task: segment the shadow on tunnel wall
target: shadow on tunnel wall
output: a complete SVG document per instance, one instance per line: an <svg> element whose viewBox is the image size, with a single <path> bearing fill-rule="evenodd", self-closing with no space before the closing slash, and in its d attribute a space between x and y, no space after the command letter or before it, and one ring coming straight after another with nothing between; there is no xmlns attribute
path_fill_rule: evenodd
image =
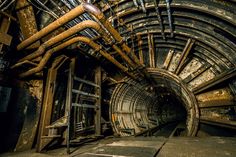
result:
<svg viewBox="0 0 236 157"><path fill-rule="evenodd" d="M16 87L10 88L10 87L6 89L11 89L10 94L7 100L4 100L4 95L6 88L4 88L1 92L1 99L0 103L1 106L5 105L5 108L1 108L0 115L0 122L1 126L0 133L0 152L13 151L14 151L16 145L22 130L24 123L30 123L30 119L34 120L33 119L36 114L37 104L37 100L29 94L28 90L21 88Z"/></svg>

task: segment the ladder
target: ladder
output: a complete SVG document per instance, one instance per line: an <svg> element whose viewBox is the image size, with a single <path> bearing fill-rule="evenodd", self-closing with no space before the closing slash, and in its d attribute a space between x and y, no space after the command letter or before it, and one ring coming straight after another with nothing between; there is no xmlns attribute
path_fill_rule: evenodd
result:
<svg viewBox="0 0 236 157"><path fill-rule="evenodd" d="M80 78L75 76L75 59L72 59L70 65L68 77L67 89L66 108L65 116L69 117L68 118L67 123L67 132L66 136L67 152L69 155L70 151L70 145L72 141L71 139L72 139L71 133L73 133L75 138L78 133L83 133L89 130L93 130L94 132L93 133L95 137L97 137L101 136L101 69L102 68L98 67L94 70L94 82ZM86 114L78 115L79 112L73 112L76 114L72 115L72 111L82 111L83 113L83 110L87 111L91 110L94 111L94 115L88 114ZM93 92L83 91L82 89L82 85L85 86L89 86L93 88ZM94 118L94 124L92 125L87 125L85 124L88 119L91 119L91 117ZM75 84L75 82L80 83L79 89L76 89ZM78 116L83 117L78 121L75 120L78 119ZM89 101L93 103L84 103L82 102L87 102ZM75 127L72 127L72 123L73 125ZM85 100L87 101L83 101L83 99Z"/></svg>
<svg viewBox="0 0 236 157"><path fill-rule="evenodd" d="M76 60L77 59L73 58L70 60L69 67L67 85L66 96L65 111L63 114L63 116L52 123L50 123L53 112L53 98L55 91L55 82L57 77L55 68L52 68L52 70L49 70L48 80L46 84L45 95L41 116L41 120L39 130L39 134L37 144L37 151L40 152L53 141L57 140L61 142L63 138L67 146L67 153L70 153L70 145L72 141L72 135L80 134L81 132L86 133L87 130L92 130L94 137L101 137L101 67L96 67L94 71L94 82L80 78L75 76L75 68ZM76 112L77 114L71 112L76 111L86 110L87 109L92 110L94 114L83 114L84 119L89 118L94 118L93 125L89 126L85 126L85 122L75 120L82 116ZM82 86L89 86L93 88L93 92L90 92L82 90ZM93 103L83 103L83 100L91 101ZM79 88L75 88L75 84L80 84ZM58 63L62 60L58 60Z"/></svg>

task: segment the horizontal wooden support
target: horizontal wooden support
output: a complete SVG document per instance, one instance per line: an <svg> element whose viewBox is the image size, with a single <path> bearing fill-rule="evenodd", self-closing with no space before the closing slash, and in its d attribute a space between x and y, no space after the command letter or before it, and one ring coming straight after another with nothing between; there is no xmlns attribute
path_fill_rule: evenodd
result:
<svg viewBox="0 0 236 157"><path fill-rule="evenodd" d="M197 94L206 90L220 83L236 76L236 68L234 68L232 69L227 71L223 73L208 81L194 88L192 91L194 94Z"/></svg>
<svg viewBox="0 0 236 157"><path fill-rule="evenodd" d="M93 82L86 80L76 77L74 77L74 81L75 80L82 83L96 87L100 88L99 87L99 85L98 85Z"/></svg>
<svg viewBox="0 0 236 157"><path fill-rule="evenodd" d="M226 120L227 119L212 118L204 117L200 117L200 122L202 123L218 126L232 129L236 129L236 121Z"/></svg>
<svg viewBox="0 0 236 157"><path fill-rule="evenodd" d="M196 98L198 102L200 108L212 107L229 106L236 105L235 103L235 99L229 88L221 88L223 89L219 89L211 91L197 95Z"/></svg>
<svg viewBox="0 0 236 157"><path fill-rule="evenodd" d="M76 107L89 108L96 108L96 106L94 105L84 104L72 103L72 106Z"/></svg>
<svg viewBox="0 0 236 157"><path fill-rule="evenodd" d="M99 95L97 95L85 92L74 89L72 89L73 94L74 93L79 94L86 96L92 97L99 98Z"/></svg>
<svg viewBox="0 0 236 157"><path fill-rule="evenodd" d="M185 83L189 83L190 82L200 75L211 67L208 63L208 65L203 64L199 69L188 76L183 80Z"/></svg>

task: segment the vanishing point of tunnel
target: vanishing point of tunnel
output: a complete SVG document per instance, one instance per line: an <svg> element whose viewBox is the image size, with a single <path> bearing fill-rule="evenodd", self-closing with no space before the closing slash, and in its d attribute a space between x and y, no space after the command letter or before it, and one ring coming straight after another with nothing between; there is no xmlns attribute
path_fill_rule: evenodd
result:
<svg viewBox="0 0 236 157"><path fill-rule="evenodd" d="M0 140L0 156L19 157L69 156L78 157L207 157L236 157L236 151L236 0L231 0L0 0Z"/></svg>

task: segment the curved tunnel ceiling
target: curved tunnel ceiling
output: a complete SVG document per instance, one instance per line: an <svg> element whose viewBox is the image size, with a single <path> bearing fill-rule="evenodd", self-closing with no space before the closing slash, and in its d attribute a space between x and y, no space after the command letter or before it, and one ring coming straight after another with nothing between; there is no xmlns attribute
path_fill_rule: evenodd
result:
<svg viewBox="0 0 236 157"><path fill-rule="evenodd" d="M140 90L128 84L121 84L116 87L112 96L111 103L111 118L116 132L124 136L135 133L139 133L145 130L169 121L177 120L181 113L176 106L172 110L163 109L161 114L147 110L156 106L163 106L167 105L171 108L170 96L164 98L166 102L163 103L158 95L162 96L169 93L183 100L186 94L188 99L192 92L194 98L190 100L190 104L196 102L196 107L186 107L187 102L181 101L187 111L187 135L196 135L199 121L207 124L231 126L228 124L230 118L220 113L229 109L230 103L222 100L231 100L233 106L235 97L235 87L232 79L235 74L236 48L235 15L235 3L231 1L192 1L174 0L170 2L169 16L166 1L153 2L153 1L137 1L138 5L131 1L120 1L109 6L103 9L116 29L117 28L128 44L139 58L141 62L145 64L145 67L150 68L153 77L161 75L160 71L151 69L163 69L165 74L173 75L172 79L166 79L162 74L162 79L156 80L156 85L161 85L170 90L174 90L174 92L163 91L160 87L155 88L155 92L148 92L147 87L141 83L137 85ZM190 52L184 57L182 54L192 41L194 43L189 49ZM209 89L218 78L222 78L217 82L220 86ZM176 85L170 83L176 76L180 81ZM182 89L181 91L181 84L190 91L187 95ZM227 79L227 71L232 81L223 81ZM183 59L183 65L180 69L176 70ZM149 116L154 114L154 118ZM208 87L204 89L207 85L211 85ZM167 117L163 118L164 114ZM173 30L173 37L171 33ZM214 113L217 115L215 118Z"/></svg>
<svg viewBox="0 0 236 157"><path fill-rule="evenodd" d="M112 92L110 102L110 118L112 122L114 132L123 136L138 134L148 129L174 121L185 120L186 126L186 131L185 135L191 136L195 136L203 123L228 128L236 128L235 115L235 104L236 84L235 80L236 70L236 33L235 29L236 25L236 2L233 0L224 1L214 0L181 0L163 1L141 0L101 1L96 1L92 2L98 6L109 20L113 27L118 31L129 48L125 47L127 51L132 50L143 67L135 69L125 62L123 58L117 58L120 62L124 72L140 71L144 68L151 77L151 83L144 79L134 81L132 78L135 74L130 78L123 75L123 79L119 80L116 86L106 89ZM81 34L94 39L99 44L91 46L98 51L104 48L110 56L118 57L117 46L124 46L122 41L116 42L110 40L108 45L106 41L96 38L97 32L90 29L85 29ZM83 18L77 19L65 25L66 29L70 28L74 23L94 19L86 14L84 14ZM38 16L41 17L40 26L45 27L51 20L44 12ZM107 65L108 72L111 76L115 76L116 72ZM82 45L83 50L91 55L96 54ZM92 42L86 39L86 44L91 45ZM67 7L62 3L58 3L63 8ZM55 6L51 9L58 10ZM103 64L109 64L106 60Z"/></svg>

